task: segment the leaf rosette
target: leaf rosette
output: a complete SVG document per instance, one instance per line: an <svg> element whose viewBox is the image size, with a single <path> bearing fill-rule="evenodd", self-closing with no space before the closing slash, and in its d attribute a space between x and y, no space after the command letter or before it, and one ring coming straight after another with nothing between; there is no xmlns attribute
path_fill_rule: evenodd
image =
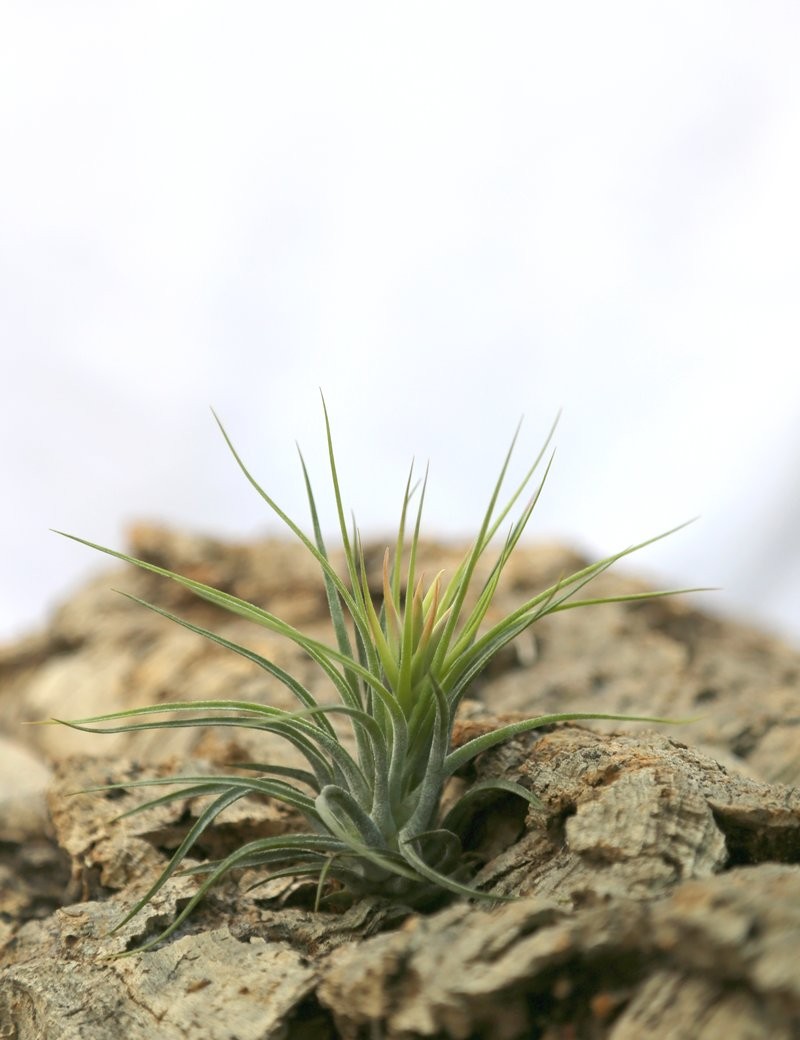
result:
<svg viewBox="0 0 800 1040"><path fill-rule="evenodd" d="M149 562L70 535L65 536L181 585L195 595L292 641L325 673L336 701L322 705L298 679L264 656L146 601L130 597L149 609L247 659L286 686L298 704L295 712L251 702L224 699L166 703L65 722L76 729L107 733L187 727L242 727L276 734L292 744L306 768L259 762L240 766L237 775L167 777L111 786L171 788L124 815L187 798L210 799L157 880L116 927L129 922L182 866L205 830L232 804L251 795L268 796L300 812L309 830L253 840L222 859L187 869L203 878L193 899L146 949L172 934L212 886L233 869L263 869L265 878L306 877L317 881L317 905L329 889L355 897L375 894L420 907L444 894L498 900L470 885L471 860L463 853L461 830L473 803L494 788L537 804L533 794L521 785L502 779L472 785L442 816L441 805L445 783L481 753L521 733L564 721L599 719L664 722L650 717L582 712L545 715L503 725L452 749L450 740L459 706L472 682L496 654L539 619L553 613L594 604L645 599L691 590L675 590L583 599L578 593L618 560L674 532L677 527L578 570L530 598L502 618L493 620L490 610L501 576L536 506L553 460L547 456L556 424L532 464L506 500L500 498L520 428L516 431L492 490L477 536L449 579L441 571L428 583L417 567L427 474L415 485L412 465L405 487L394 550L387 548L383 559L381 603L376 606L368 583L364 549L355 521L347 527L328 414L323 400L330 477L344 559L343 574L332 564L321 530L317 503L302 454L300 459L310 510L312 535L305 533L254 479L216 416L222 434L239 467L260 496L320 565L335 637L335 646L313 638L257 605ZM330 715L342 715L353 734L348 750L331 722ZM501 542L497 535L519 502L521 508Z"/></svg>

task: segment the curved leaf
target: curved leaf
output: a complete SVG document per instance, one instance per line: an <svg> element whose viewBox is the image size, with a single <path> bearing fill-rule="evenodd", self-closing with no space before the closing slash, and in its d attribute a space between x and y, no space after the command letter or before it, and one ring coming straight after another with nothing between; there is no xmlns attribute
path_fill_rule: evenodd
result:
<svg viewBox="0 0 800 1040"><path fill-rule="evenodd" d="M444 770L446 776L451 776L470 761L477 755L517 735L550 725L570 721L585 721L589 720L608 721L641 722L657 724L677 724L693 721L689 719L673 720L658 717L595 713L574 712L542 716L509 724L470 740L449 754L445 759Z"/></svg>
<svg viewBox="0 0 800 1040"><path fill-rule="evenodd" d="M464 793L450 809L441 822L441 827L457 834L461 832L461 827L475 808L475 803L479 803L485 799L486 794L499 791L516 795L538 809L544 809L543 805L539 799L519 783L501 778L496 778L476 782Z"/></svg>

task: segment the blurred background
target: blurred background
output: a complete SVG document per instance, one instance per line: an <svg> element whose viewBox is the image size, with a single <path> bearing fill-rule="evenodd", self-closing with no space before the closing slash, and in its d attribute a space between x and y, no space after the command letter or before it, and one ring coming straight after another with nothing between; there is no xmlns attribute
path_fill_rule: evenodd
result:
<svg viewBox="0 0 800 1040"><path fill-rule="evenodd" d="M794 2L418 3L18 2L0 7L0 445L3 488L0 638L7 640L44 621L51 606L107 561L47 531L54 526L121 548L127 523L149 518L212 534L244 538L279 529L234 465L208 411L213 405L257 476L291 515L306 516L296 439L320 488L326 484L320 387L329 405L345 496L366 534L392 530L411 458L431 463L426 532L455 538L473 532L519 417L524 416L515 474L534 456L560 408L555 466L530 530L533 537L558 538L592 554L612 552L700 513L698 522L627 564L663 584L722 586L701 601L711 609L755 621L800 643L800 61L800 8Z"/></svg>

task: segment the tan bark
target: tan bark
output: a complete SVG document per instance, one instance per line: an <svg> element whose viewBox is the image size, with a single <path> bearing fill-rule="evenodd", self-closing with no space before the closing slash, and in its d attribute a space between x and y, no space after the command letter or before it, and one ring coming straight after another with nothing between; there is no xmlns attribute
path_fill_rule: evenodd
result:
<svg viewBox="0 0 800 1040"><path fill-rule="evenodd" d="M184 800L117 823L114 818L144 797L141 791L75 796L79 788L162 773L213 771L222 764L253 757L292 761L291 752L277 738L195 732L102 738L22 723L51 715L69 717L167 700L233 696L288 706L287 693L248 664L108 591L112 583L270 655L329 700L311 663L275 638L132 569L94 582L63 606L45 632L0 651L0 720L18 763L0 774L0 1036L35 1039L320 1037L585 1038L632 1040L641 1036L789 1040L800 1032L800 801L795 784L800 774L800 654L766 635L700 614L683 601L598 607L545 618L476 681L454 737L460 743L502 719L569 709L705 717L691 725L561 727L519 738L483 756L457 783L502 775L535 792L544 808L530 811L514 796L494 798L476 810L468 843L486 862L477 879L487 892L520 898L492 905L457 903L426 915L372 899L341 912L314 912L309 885L277 882L248 891L253 874L224 882L170 941L150 952L110 959L158 933L196 889L194 878L173 877L150 905L115 933L110 930L156 877L200 807ZM251 599L326 639L324 589L304 551L273 542L235 546L139 526L134 551ZM298 817L271 802L239 802L203 840L197 854L218 857L250 838L299 827ZM581 561L558 547L520 550L496 605L504 612ZM455 548L424 545L421 564L429 574L458 560ZM598 582L598 595L642 587L610 573ZM382 545L369 552L379 594ZM49 769L54 775L45 812L43 786Z"/></svg>

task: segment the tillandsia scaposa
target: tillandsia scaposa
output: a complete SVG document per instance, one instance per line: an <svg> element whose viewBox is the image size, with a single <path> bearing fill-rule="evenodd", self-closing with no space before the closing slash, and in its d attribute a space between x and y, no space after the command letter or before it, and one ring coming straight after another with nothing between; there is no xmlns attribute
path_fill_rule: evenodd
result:
<svg viewBox="0 0 800 1040"><path fill-rule="evenodd" d="M300 460L310 511L312 534L306 534L261 487L244 464L218 419L222 434L239 467L264 501L315 559L321 571L335 638L333 646L313 638L257 605L161 567L71 535L67 537L174 582L212 604L287 638L309 656L323 672L337 701L323 704L296 678L268 658L133 595L128 598L243 657L284 685L298 704L293 712L259 703L225 699L163 703L66 722L77 729L108 733L204 726L241 727L277 734L293 746L303 767L250 762L229 775L168 777L110 785L118 788L170 786L170 791L143 803L125 815L184 798L206 797L210 800L154 884L119 923L118 929L139 912L180 868L205 830L231 805L251 794L271 797L298 811L308 823L307 832L278 835L248 842L223 859L187 868L203 878L193 898L161 934L140 949L148 949L175 931L215 882L236 868L264 868L266 878L307 877L317 881L317 905L328 888L358 896L376 894L420 907L442 892L470 898L502 898L470 885L471 860L464 854L460 835L475 802L494 788L535 803L535 797L521 785L501 778L471 785L443 816L440 807L445 783L481 753L521 733L558 722L594 719L660 722L652 717L580 712L543 715L501 726L452 749L451 738L458 707L474 679L500 650L541 617L568 609L602 603L648 599L689 589L579 599L577 593L618 560L678 530L672 529L576 571L524 602L500 620L490 620L489 611L503 571L534 510L552 462L550 455L540 479L533 483L551 443L555 424L526 475L503 504L499 500L519 430L512 439L474 541L449 579L441 571L427 584L416 568L428 472L415 486L412 466L405 487L393 552L387 547L383 561L382 602L375 606L368 583L364 549L358 527L346 521L327 409L323 401L329 468L345 566L342 574L332 564L322 534L316 499L302 454ZM352 730L352 751L342 744L328 716L343 715ZM527 498L503 540L494 542L502 526L524 494ZM495 556L478 589L477 565L490 550Z"/></svg>

